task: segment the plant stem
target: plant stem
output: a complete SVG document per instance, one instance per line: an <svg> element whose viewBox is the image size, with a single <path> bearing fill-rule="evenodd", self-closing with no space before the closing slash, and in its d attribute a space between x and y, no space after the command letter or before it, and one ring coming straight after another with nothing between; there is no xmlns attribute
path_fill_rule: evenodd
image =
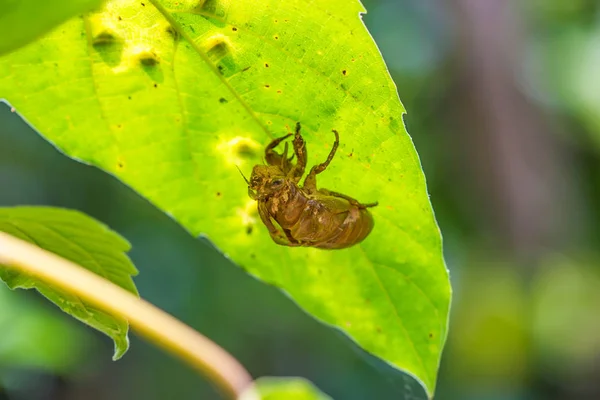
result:
<svg viewBox="0 0 600 400"><path fill-rule="evenodd" d="M180 358L205 375L227 395L237 399L248 387L252 391L252 378L239 362L223 349L190 327L146 301L139 298L116 285L72 262L0 231L0 264L19 271L81 298L108 312L126 319L134 330L146 339ZM256 394L249 397L259 399Z"/></svg>

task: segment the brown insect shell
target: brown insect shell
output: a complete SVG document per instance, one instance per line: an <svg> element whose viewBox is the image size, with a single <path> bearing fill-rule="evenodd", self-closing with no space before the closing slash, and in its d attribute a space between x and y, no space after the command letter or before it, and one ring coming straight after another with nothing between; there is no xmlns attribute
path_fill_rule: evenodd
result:
<svg viewBox="0 0 600 400"><path fill-rule="evenodd" d="M370 233L374 226L374 222L372 214L365 208L360 208L356 205L350 204L347 200L325 194L319 191L314 195L310 197L317 201L313 202L309 201L310 207L315 214L312 218L297 223L296 236L305 236L311 240L313 247L324 249L341 249L350 247L364 240ZM329 211L321 213L321 206L328 204ZM300 233L302 228L311 233L303 235ZM320 213L323 218L318 218Z"/></svg>
<svg viewBox="0 0 600 400"><path fill-rule="evenodd" d="M250 180L249 191L250 197L265 204L265 210L282 228L290 231L291 235L305 246L310 246L325 249L340 249L349 247L362 241L371 231L374 225L371 213L366 208L360 208L341 198L329 195L325 191L307 192L292 180L285 177L282 170L278 166L264 165L255 165Z"/></svg>

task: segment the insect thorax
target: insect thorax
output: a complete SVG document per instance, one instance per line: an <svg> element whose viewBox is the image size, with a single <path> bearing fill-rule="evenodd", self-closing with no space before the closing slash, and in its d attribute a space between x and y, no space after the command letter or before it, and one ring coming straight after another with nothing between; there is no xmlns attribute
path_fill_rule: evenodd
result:
<svg viewBox="0 0 600 400"><path fill-rule="evenodd" d="M292 216L300 216L306 205L308 199L304 192L293 182L287 179L282 189L272 195L267 201L269 211L274 218L280 216L287 220Z"/></svg>

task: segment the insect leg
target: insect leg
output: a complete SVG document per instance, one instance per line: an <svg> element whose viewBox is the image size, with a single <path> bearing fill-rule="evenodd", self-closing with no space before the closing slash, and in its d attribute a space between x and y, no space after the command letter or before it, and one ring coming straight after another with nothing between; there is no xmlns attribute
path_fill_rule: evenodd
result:
<svg viewBox="0 0 600 400"><path fill-rule="evenodd" d="M332 148L325 162L316 165L312 167L309 173L305 179L303 187L311 191L316 191L316 175L324 171L328 166L332 160L336 152L339 145L339 133L335 130L331 130L335 135L335 140Z"/></svg>
<svg viewBox="0 0 600 400"><path fill-rule="evenodd" d="M293 238L290 231L286 229L284 229L284 232L289 242L287 245L290 246L301 246L302 244L302 243Z"/></svg>
<svg viewBox="0 0 600 400"><path fill-rule="evenodd" d="M267 228L272 239L278 244L288 246L299 246L298 242L292 243L287 235L283 235L277 227L273 223L264 203L258 202L258 212L261 219L264 224Z"/></svg>
<svg viewBox="0 0 600 400"><path fill-rule="evenodd" d="M305 141L300 133L301 127L299 122L296 124L295 135L293 142L294 150L297 160L297 164L293 167L288 175L291 178L296 182L298 182L304 173L305 171L307 160L307 153Z"/></svg>
<svg viewBox="0 0 600 400"><path fill-rule="evenodd" d="M295 241L290 241L289 238L280 234L274 234L270 232L270 234L274 242L280 245L282 245L290 247L296 247L301 245L301 244Z"/></svg>
<svg viewBox="0 0 600 400"><path fill-rule="evenodd" d="M294 166L292 163L293 157L294 159L295 154L292 153L291 157L287 158L288 150L288 142L286 142L283 154L281 156L281 168L283 172L287 174L288 173L292 170ZM301 176L303 172L304 171L299 175Z"/></svg>
<svg viewBox="0 0 600 400"><path fill-rule="evenodd" d="M281 155L275 152L274 149L280 143L284 140L292 135L291 133L279 138L274 140L266 147L265 152L265 159L268 165L281 165Z"/></svg>
<svg viewBox="0 0 600 400"><path fill-rule="evenodd" d="M355 206L359 208L367 208L374 207L378 205L378 202L362 204L357 200L351 197L338 192L332 191L325 189L320 189L321 193L336 197L342 198L348 201L350 204Z"/></svg>

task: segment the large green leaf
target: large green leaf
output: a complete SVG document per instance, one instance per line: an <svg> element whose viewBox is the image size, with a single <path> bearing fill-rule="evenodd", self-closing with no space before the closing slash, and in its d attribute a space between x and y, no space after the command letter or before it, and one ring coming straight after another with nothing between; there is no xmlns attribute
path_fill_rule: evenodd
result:
<svg viewBox="0 0 600 400"><path fill-rule="evenodd" d="M418 156L401 120L404 110L382 58L358 15L365 10L358 1L334 0L308 2L299 0L240 1L210 0L202 1L110 1L103 12L72 20L41 41L0 60L0 97L4 97L44 136L71 157L99 166L127 183L187 228L194 235L205 234L230 258L260 279L280 287L313 316L346 332L363 348L418 378L432 395L447 328L450 288L442 253L440 233L434 218ZM307 143L310 165L325 160L334 139L331 129L339 130L341 142L336 158L326 172L319 176L319 186L342 192L366 202L378 201L380 205L373 210L376 225L370 237L358 246L339 251L282 247L273 243L257 215L255 202L247 197L247 187L234 166L248 173L254 164L261 162L262 149L269 141L289 131L300 120Z"/></svg>
<svg viewBox="0 0 600 400"><path fill-rule="evenodd" d="M105 0L55 0L51 1L37 0L0 0L0 55L8 52L28 43L79 13L90 11L99 7Z"/></svg>
<svg viewBox="0 0 600 400"><path fill-rule="evenodd" d="M77 211L45 207L15 207L11 208L0 208L0 230L68 259L137 295L137 291L131 276L137 274L137 270L125 254L130 248L129 243L117 234L95 220ZM74 295L50 286L39 280L0 265L0 279L11 288L35 289L67 313L112 338L115 344L114 360L120 358L127 350L129 345L128 334L128 322L122 318L108 314Z"/></svg>

